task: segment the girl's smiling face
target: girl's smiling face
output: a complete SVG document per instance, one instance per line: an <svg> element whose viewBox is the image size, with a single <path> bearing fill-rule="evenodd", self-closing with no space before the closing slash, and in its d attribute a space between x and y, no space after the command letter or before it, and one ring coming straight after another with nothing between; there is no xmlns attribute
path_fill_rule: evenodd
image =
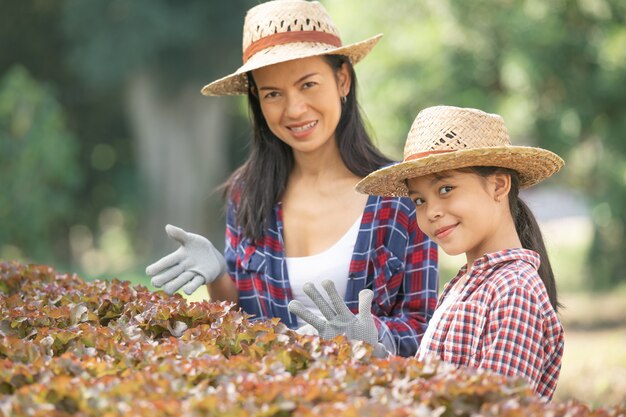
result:
<svg viewBox="0 0 626 417"><path fill-rule="evenodd" d="M468 170L451 170L416 178L408 179L409 196L416 204L417 221L420 228L449 255L455 255L466 253L469 263L486 253L496 252L511 246L511 227L517 241L517 235L509 212L507 198L510 185L510 177L505 174L495 174L483 177Z"/></svg>

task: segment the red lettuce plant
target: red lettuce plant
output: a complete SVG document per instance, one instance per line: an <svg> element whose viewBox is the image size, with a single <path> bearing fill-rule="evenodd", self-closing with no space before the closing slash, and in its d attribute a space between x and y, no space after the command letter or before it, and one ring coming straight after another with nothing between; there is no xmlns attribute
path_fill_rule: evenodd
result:
<svg viewBox="0 0 626 417"><path fill-rule="evenodd" d="M626 416L626 410L620 408L591 410L581 403L546 404L537 399L523 381L476 370L455 370L442 363L424 363L412 358L393 357L383 360L373 358L369 346L340 337L330 341L297 334L276 321L253 321L227 303L187 302L178 295L170 296L117 280L87 282L74 275L60 275L48 266L28 266L15 263L0 263L0 413L5 416L102 416L106 417L129 416L404 416Z"/></svg>

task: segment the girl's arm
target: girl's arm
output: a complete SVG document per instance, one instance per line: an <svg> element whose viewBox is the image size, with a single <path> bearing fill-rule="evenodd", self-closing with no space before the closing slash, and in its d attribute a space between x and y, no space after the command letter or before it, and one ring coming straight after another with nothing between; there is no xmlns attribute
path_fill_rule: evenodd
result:
<svg viewBox="0 0 626 417"><path fill-rule="evenodd" d="M482 348L480 361L477 365L482 368L490 369L504 375L524 377L538 395L550 399L554 393L560 370L560 360L563 349L562 329L558 320L550 321L543 314L536 294L529 288L517 286L498 298L488 313L487 319L481 340Z"/></svg>

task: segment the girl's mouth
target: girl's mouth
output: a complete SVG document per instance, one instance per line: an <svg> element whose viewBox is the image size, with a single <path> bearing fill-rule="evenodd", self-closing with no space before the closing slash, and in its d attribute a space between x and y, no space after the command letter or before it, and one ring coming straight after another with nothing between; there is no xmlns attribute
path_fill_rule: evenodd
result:
<svg viewBox="0 0 626 417"><path fill-rule="evenodd" d="M454 224L454 225L445 226L435 230L435 237L439 239L442 239L450 235L454 230L458 224Z"/></svg>

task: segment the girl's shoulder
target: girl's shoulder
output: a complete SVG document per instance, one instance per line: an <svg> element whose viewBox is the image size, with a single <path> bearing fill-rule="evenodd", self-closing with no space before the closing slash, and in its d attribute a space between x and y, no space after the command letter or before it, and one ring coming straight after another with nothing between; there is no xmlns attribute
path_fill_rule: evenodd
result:
<svg viewBox="0 0 626 417"><path fill-rule="evenodd" d="M543 285L540 277L538 273L539 262L539 255L532 251L524 249L509 249L509 250L487 255L485 256L484 269L482 269L484 285L492 291L498 294L506 294L518 288L529 289L536 289L538 285Z"/></svg>

